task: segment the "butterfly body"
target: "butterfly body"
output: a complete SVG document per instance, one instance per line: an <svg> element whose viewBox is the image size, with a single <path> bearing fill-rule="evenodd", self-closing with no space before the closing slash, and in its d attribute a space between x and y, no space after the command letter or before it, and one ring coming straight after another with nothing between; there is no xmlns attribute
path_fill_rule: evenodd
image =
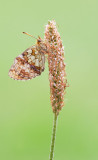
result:
<svg viewBox="0 0 98 160"><path fill-rule="evenodd" d="M47 47L46 45L40 37L39 38L38 40L37 38L37 44L32 46L24 51L24 52L17 57L15 58L14 62L9 71L9 76L14 79L17 80L28 80L40 75L43 72L45 68L45 55L47 52Z"/></svg>

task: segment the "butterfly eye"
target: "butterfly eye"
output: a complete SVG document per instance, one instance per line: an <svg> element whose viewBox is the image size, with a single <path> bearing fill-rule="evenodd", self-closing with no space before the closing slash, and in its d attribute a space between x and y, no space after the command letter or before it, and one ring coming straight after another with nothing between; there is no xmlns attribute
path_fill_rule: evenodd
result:
<svg viewBox="0 0 98 160"><path fill-rule="evenodd" d="M42 41L40 39L36 40L38 41L38 43Z"/></svg>

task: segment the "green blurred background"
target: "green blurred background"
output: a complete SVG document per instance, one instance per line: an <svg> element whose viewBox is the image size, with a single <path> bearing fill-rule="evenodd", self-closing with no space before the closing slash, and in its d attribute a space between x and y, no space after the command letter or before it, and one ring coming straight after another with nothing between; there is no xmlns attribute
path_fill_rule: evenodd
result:
<svg viewBox="0 0 98 160"><path fill-rule="evenodd" d="M46 0L37 1L33 0L23 1L18 0L16 1L9 0L7 1L1 1L0 6L0 74L0 146L0 160L49 160L49 155L51 138L53 118L52 110L50 104L50 93L48 77L48 64L46 61L46 68L44 73L40 76L32 80L23 82L21 81L14 81L8 77L8 71L13 62L13 59L21 53L27 48L33 44L35 44L35 40L28 36L22 34L23 30L37 37L39 34L43 39L44 35L44 30L45 26L49 20L55 19L58 25L58 29L61 35L66 52L65 56L67 67L66 66L67 77L70 87L66 89L65 106L60 113L58 121L58 126L57 131L55 153L54 160L98 160L98 0L68 0L70 1L62 0L59 1L55 0L46 1Z"/></svg>

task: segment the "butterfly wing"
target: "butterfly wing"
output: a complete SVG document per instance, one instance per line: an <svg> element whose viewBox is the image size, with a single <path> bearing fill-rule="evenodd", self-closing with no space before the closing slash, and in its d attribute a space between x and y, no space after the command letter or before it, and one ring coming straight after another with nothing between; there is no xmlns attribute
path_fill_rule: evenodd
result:
<svg viewBox="0 0 98 160"><path fill-rule="evenodd" d="M9 71L9 76L15 80L29 80L37 76L42 75L40 74L44 71L45 67L45 55L37 50L36 44L35 46L33 46L24 51L22 54L15 58L14 62Z"/></svg>

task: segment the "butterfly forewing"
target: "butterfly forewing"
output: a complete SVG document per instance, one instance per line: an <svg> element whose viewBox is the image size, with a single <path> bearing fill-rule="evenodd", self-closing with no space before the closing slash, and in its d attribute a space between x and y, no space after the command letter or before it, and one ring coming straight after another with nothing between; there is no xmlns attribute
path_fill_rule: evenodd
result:
<svg viewBox="0 0 98 160"><path fill-rule="evenodd" d="M9 76L14 79L17 80L28 80L40 75L44 70L45 66L45 55L37 49L37 48L36 44L35 46L33 46L24 51L22 54L15 58L14 62L9 71Z"/></svg>

